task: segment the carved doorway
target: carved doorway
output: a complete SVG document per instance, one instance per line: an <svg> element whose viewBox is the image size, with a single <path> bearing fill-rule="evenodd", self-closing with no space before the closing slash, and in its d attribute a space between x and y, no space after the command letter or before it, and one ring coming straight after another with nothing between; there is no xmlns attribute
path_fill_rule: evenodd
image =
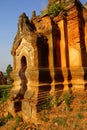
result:
<svg viewBox="0 0 87 130"><path fill-rule="evenodd" d="M19 76L21 80L21 82L20 86L21 86L19 91L17 95L17 97L21 98L22 100L24 97L24 95L27 89L27 79L25 74L27 66L27 64L26 57L24 56L22 56L21 61L21 67L19 72Z"/></svg>

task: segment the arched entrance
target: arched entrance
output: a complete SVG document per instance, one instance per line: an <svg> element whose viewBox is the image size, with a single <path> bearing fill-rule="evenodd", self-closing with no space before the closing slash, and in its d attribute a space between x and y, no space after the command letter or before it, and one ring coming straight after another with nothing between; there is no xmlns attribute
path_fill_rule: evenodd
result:
<svg viewBox="0 0 87 130"><path fill-rule="evenodd" d="M27 63L26 58L25 56L22 56L21 61L21 67L19 72L19 76L21 80L21 84L20 85L21 87L17 95L17 98L22 99L24 98L24 95L27 89L27 79L25 73L27 67Z"/></svg>

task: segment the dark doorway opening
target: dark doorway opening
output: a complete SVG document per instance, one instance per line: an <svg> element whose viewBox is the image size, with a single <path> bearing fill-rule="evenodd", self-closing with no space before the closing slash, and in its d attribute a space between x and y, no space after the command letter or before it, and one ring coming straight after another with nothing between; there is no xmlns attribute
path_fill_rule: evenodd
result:
<svg viewBox="0 0 87 130"><path fill-rule="evenodd" d="M21 87L16 97L16 98L21 99L25 98L24 97L24 95L27 89L27 79L25 73L27 67L27 63L26 58L25 56L22 56L21 61L21 68L19 72L19 76L21 80L21 84L20 85Z"/></svg>

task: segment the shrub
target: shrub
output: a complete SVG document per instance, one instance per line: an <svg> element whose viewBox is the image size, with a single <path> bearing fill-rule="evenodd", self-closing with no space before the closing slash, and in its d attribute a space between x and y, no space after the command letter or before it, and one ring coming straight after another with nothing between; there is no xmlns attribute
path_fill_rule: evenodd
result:
<svg viewBox="0 0 87 130"><path fill-rule="evenodd" d="M77 116L80 120L81 119L84 117L81 113L78 113Z"/></svg>
<svg viewBox="0 0 87 130"><path fill-rule="evenodd" d="M71 100L71 96L69 92L65 92L63 96L65 102L68 107L70 107Z"/></svg>
<svg viewBox="0 0 87 130"><path fill-rule="evenodd" d="M40 11L42 16L46 15L47 13L50 17L54 17L58 15L61 11L65 11L65 7L61 4L59 4L55 2L51 3L53 4L48 5L46 9L42 11Z"/></svg>
<svg viewBox="0 0 87 130"><path fill-rule="evenodd" d="M52 16L50 17L55 17L56 16L62 11L64 11L64 7L60 4L58 4L55 2L53 3L52 4L48 6L48 15Z"/></svg>

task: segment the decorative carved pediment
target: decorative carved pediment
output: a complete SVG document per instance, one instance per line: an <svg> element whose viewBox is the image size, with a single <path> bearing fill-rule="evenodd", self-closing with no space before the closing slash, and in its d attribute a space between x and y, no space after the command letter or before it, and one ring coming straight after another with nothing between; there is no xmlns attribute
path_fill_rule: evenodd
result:
<svg viewBox="0 0 87 130"><path fill-rule="evenodd" d="M24 39L23 39L20 44L21 45L17 48L16 53L16 55L19 56L21 52L22 53L25 51L29 53L30 53L31 50L32 52L32 47L30 43L29 43Z"/></svg>

